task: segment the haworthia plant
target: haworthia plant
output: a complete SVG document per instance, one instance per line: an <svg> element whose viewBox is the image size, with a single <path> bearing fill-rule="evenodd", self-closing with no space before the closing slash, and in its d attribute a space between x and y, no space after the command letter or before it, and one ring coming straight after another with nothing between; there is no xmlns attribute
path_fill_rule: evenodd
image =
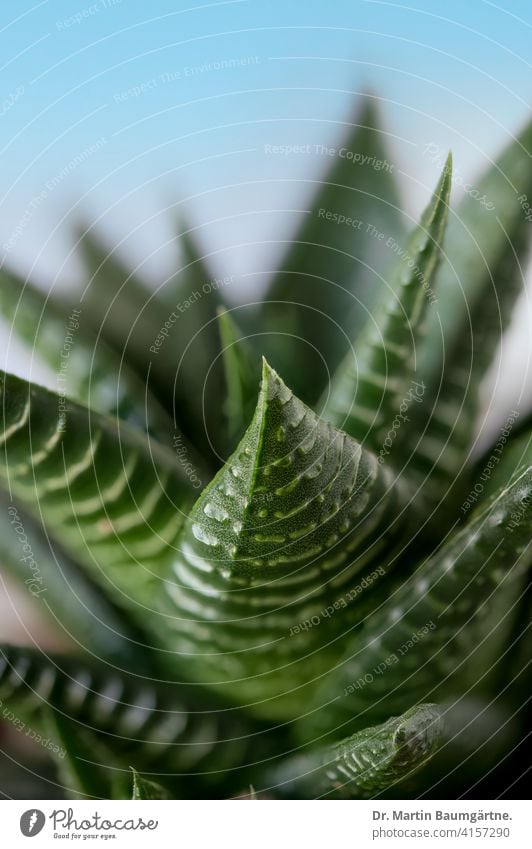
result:
<svg viewBox="0 0 532 849"><path fill-rule="evenodd" d="M173 613L180 644L191 657L192 675L249 704L251 709L266 716L295 717L300 712L301 690L328 669L340 647L346 626L341 616L324 619L320 627L308 630L303 625L352 589L378 567L383 574L393 567L395 556L402 543L412 535L416 514L404 515L411 492L359 444L318 417L293 394L266 362L256 413L240 445L196 503L180 535L179 546L166 584L168 616ZM204 652L207 629L211 651ZM359 617L366 605L358 605ZM351 627L357 624L351 613Z"/></svg>
<svg viewBox="0 0 532 849"><path fill-rule="evenodd" d="M522 588L526 568L531 559L530 533L526 522L520 522L514 530L510 525L512 515L524 504L532 501L532 467L529 467L506 489L451 537L438 551L390 595L387 604L368 615L333 678L319 698L330 704L327 712L313 711L310 721L318 724L321 730L337 732L339 727L365 724L366 714L383 717L405 709L412 697L417 701L433 698L443 698L454 677L464 678L464 667L477 660L479 646L468 644L466 630L473 631L478 625L477 619L487 615L497 593L512 587L514 597ZM495 658L486 658L486 670Z"/></svg>
<svg viewBox="0 0 532 849"><path fill-rule="evenodd" d="M286 745L283 733L273 734L267 727L234 715L230 710L222 710L210 700L199 702L197 690L191 695L178 686L158 683L138 675L125 676L111 669L99 668L92 662L59 655L48 656L31 649L0 646L0 700L11 707L17 717L61 750L61 765L65 767L65 748L69 754L66 769L78 793L91 795L94 787L86 773L88 760L99 767L100 776L109 787L123 782L133 761L145 777L186 792L186 784L210 790L221 783L235 785L236 780L245 782L245 774L258 761L269 762L277 755L280 741ZM68 738L76 739L77 752Z"/></svg>
<svg viewBox="0 0 532 849"><path fill-rule="evenodd" d="M425 764L437 749L442 733L442 718L435 705L422 704L397 717L391 718L381 725L360 731L348 738L325 749L289 760L272 777L274 781L273 789L281 795L327 798L372 798L410 776Z"/></svg>
<svg viewBox="0 0 532 849"><path fill-rule="evenodd" d="M226 307L189 228L180 225L180 267L173 279L152 290L88 235L83 238L88 286L65 304L7 272L0 274L0 310L13 331L53 373L58 371L72 304L78 304L63 386L55 392L9 374L1 374L0 552L5 568L69 636L70 654L48 656L44 651L3 645L0 660L0 698L5 722L25 723L56 749L55 778L46 773L41 792L76 797L150 798L211 796L269 798L351 798L456 792L456 782L502 781L497 761L514 758L523 734L523 693L531 688L526 656L532 489L531 429L524 410L511 410L512 422L480 461L470 459L480 383L520 289L526 234L522 197L532 195L531 128L525 129L478 184L494 209L470 197L449 212L452 173L449 159L417 227L405 235L392 168L372 106L351 122L352 136L337 147L328 173L253 322L237 304ZM467 733L473 710L483 729L482 757L468 748L466 769L460 771L460 750L452 740ZM508 717L508 734L489 746L493 716Z"/></svg>

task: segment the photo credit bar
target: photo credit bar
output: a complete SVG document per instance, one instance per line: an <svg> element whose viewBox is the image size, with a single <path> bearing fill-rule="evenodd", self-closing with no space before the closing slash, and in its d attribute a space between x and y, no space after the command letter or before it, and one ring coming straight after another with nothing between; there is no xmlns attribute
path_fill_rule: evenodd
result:
<svg viewBox="0 0 532 849"><path fill-rule="evenodd" d="M217 845L217 849L247 849L252 834L254 849L270 849L273 844L319 849L339 841L348 849L401 846L411 848L472 846L515 847L519 849L529 845L527 801L446 801L354 800L337 802L320 800L290 802L269 800L266 790L257 792L258 799L218 801L108 801L104 800L62 801L3 801L3 845L11 847L48 847L69 844L170 848L179 844L201 846ZM270 804L241 804L245 801L263 801Z"/></svg>

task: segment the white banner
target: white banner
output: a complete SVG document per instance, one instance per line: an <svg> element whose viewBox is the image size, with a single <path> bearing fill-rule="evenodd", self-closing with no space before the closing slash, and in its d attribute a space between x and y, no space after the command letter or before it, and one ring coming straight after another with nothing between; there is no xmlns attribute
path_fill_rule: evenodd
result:
<svg viewBox="0 0 532 849"><path fill-rule="evenodd" d="M106 801L52 802L4 801L0 809L2 822L1 845L10 848L31 846L35 848L75 844L96 846L176 848L182 846L186 849L285 849L292 846L313 849L336 846L346 849L401 847L425 849L428 845L436 847L517 847L523 849L531 845L528 806L526 802L390 801L310 801L292 802L272 801L261 804L254 800L247 804L236 801L159 801L125 802Z"/></svg>

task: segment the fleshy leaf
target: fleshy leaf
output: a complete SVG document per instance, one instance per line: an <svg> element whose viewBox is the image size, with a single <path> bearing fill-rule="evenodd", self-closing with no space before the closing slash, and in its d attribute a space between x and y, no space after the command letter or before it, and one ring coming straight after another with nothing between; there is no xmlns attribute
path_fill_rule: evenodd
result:
<svg viewBox="0 0 532 849"><path fill-rule="evenodd" d="M430 317L428 333L424 347L424 358L420 360L420 366L431 385L440 378L444 360L462 347L464 329L470 330L470 321L474 326L476 309L493 289L504 292L505 280L498 279L497 271L511 252L511 244L530 230L520 198L523 193L532 193L532 122L516 137L481 177L470 192L466 192L454 215L450 216L446 240L446 256L439 273L438 308ZM441 346L442 326L445 339L445 353Z"/></svg>
<svg viewBox="0 0 532 849"><path fill-rule="evenodd" d="M256 759L267 745L275 753L275 743L271 746L271 737L261 737L261 730L243 720L237 723L223 711L209 711L207 702L198 703L185 696L178 685L159 687L152 681L123 676L86 663L83 659L56 655L47 657L35 650L2 645L0 649L0 699L35 729L45 729L50 710L64 718L65 735L78 727L85 741L93 739L99 750L106 749L112 752L113 765L127 769L134 762L145 774L167 776L169 782L177 783L183 775L189 783L194 782L194 773L204 770L203 781L211 784L232 778L226 772Z"/></svg>
<svg viewBox="0 0 532 849"><path fill-rule="evenodd" d="M95 331L101 334L116 351L136 368L143 380L146 376L149 357L149 348L160 327L160 318L166 311L160 309L154 296L135 274L123 265L115 250L109 250L91 227L80 227L77 234L80 253L87 276L87 287L83 294L82 306Z"/></svg>
<svg viewBox="0 0 532 849"><path fill-rule="evenodd" d="M309 722L313 730L341 733L351 725L364 725L368 717L379 718L404 710L409 701L450 696L448 692L461 692L467 666L475 663L475 652L482 647L478 625L486 617L499 594L513 588L514 594L520 591L524 573L532 555L530 544L532 489L532 466L456 533L386 600L384 604L367 618L362 629L353 641L333 681L321 693ZM318 705L327 703L327 709L320 710Z"/></svg>
<svg viewBox="0 0 532 849"><path fill-rule="evenodd" d="M93 576L122 607L126 607L143 623L160 575L187 510L196 493L184 466L173 453L116 419L102 416L24 380L1 373L0 381L3 420L0 435L0 477L20 505L27 511L43 520L47 529L68 553L89 569Z"/></svg>
<svg viewBox="0 0 532 849"><path fill-rule="evenodd" d="M405 510L410 492L352 439L321 420L290 391L265 362L262 387L254 418L237 450L198 500L180 536L179 550L167 581L167 616L173 616L179 645L186 654L189 674L224 691L231 700L252 704L255 711L267 717L296 715L301 710L302 688L324 673L342 650L345 635L357 622L372 592L360 590L359 581L370 574L374 584L393 566L394 554L405 536L409 539L417 517ZM357 600L349 613L349 623L335 611L348 606L348 598ZM320 627L304 625L317 616Z"/></svg>
<svg viewBox="0 0 532 849"><path fill-rule="evenodd" d="M81 647L113 662L133 668L138 672L147 668L147 660L138 641L139 637L129 621L103 594L76 563L64 554L56 543L52 544L38 524L5 497L0 495L0 557L2 568L23 584L28 592L44 607L57 630L64 632L67 641L74 639Z"/></svg>
<svg viewBox="0 0 532 849"><path fill-rule="evenodd" d="M165 788L159 784L144 778L136 770L132 768L133 778L132 800L162 800L171 798Z"/></svg>
<svg viewBox="0 0 532 849"><path fill-rule="evenodd" d="M221 424L218 410L223 398L222 391L223 381L221 363L219 356L220 346L216 316L216 311L221 302L220 294L231 282L231 278L215 278L210 272L194 233L180 216L178 242L179 247L178 272L165 287L165 295L168 306L177 317L165 347L170 346L172 350L171 357L178 369L175 381L175 397L186 428L205 455L210 456L213 444L220 449L223 440ZM162 358L157 356L153 358L153 368L164 368L164 364L158 361ZM168 353L164 350L164 356L168 359ZM163 375L164 381L171 378Z"/></svg>
<svg viewBox="0 0 532 849"><path fill-rule="evenodd" d="M300 228L290 243L280 268L267 291L262 309L261 330L277 331L269 356L286 370L289 382L307 403L317 401L328 379L327 368L332 372L348 350L349 342L360 328L373 304L377 280L390 258L382 247L381 237L400 237L403 230L393 164L389 162L385 143L387 134L379 128L377 109L372 98L366 98L342 145L335 149L334 155Z"/></svg>
<svg viewBox="0 0 532 849"><path fill-rule="evenodd" d="M295 796L306 798L338 798L343 799L372 798L407 778L429 761L436 751L441 737L442 727L441 715L435 705L423 704L410 709L401 716L392 718L381 725L364 729L330 748L289 760L279 768L273 790L282 795Z"/></svg>
<svg viewBox="0 0 532 849"><path fill-rule="evenodd" d="M170 417L148 390L133 370L128 367L102 339L97 339L83 319L83 309L72 307L65 311L55 300L3 269L0 273L0 312L9 323L10 331L31 347L32 351L58 374L57 390L99 412L115 415L142 429L147 430L164 443L169 443L175 430Z"/></svg>
<svg viewBox="0 0 532 849"><path fill-rule="evenodd" d="M256 402L256 390L260 377L260 359L249 343L245 340L232 314L221 307L218 311L218 321L221 340L226 390L224 405L224 411L227 422L227 444L232 450L240 439L251 420Z"/></svg>
<svg viewBox="0 0 532 849"><path fill-rule="evenodd" d="M171 284L174 295L173 305L167 304L140 284L87 230L80 242L84 254L90 282L84 301L88 316L97 330L134 368L167 409L176 409L176 419L190 440L205 453L209 453L209 442L216 434L216 394L221 384L210 371L219 349L216 325L216 311L220 281L211 278L203 279L206 269L190 234L186 232L180 236L182 248L181 267ZM204 404L204 392L210 393Z"/></svg>
<svg viewBox="0 0 532 849"><path fill-rule="evenodd" d="M530 225L523 207L523 199L532 197L532 122L503 153L482 178L473 192L466 194L455 215L451 215L446 238L446 259L438 274L438 307L431 312L426 339L419 356L417 375L427 386L425 402L413 411L411 427L401 435L405 440L400 450L413 452L411 467L423 475L431 475L423 496L435 500L445 496L447 487L457 477L468 455L474 435L478 408L479 384L500 342L518 295L524 290L523 263L528 250Z"/></svg>
<svg viewBox="0 0 532 849"><path fill-rule="evenodd" d="M514 410L508 414L504 425L498 433L493 443L477 462L471 477L475 483L461 505L461 513L466 514L470 513L475 506L494 494L499 489L508 485L513 477L525 468L532 465L532 422L528 416L523 422L518 411Z"/></svg>
<svg viewBox="0 0 532 849"><path fill-rule="evenodd" d="M95 744L94 740L86 737L83 728L64 715L54 710L45 708L43 712L45 730L54 746L59 752L54 752L56 764L61 781L69 798L75 793L79 798L109 798L111 785L110 777L99 757L108 758L110 754Z"/></svg>
<svg viewBox="0 0 532 849"><path fill-rule="evenodd" d="M324 398L324 417L337 427L341 428L376 452L382 454L384 440L403 404L408 408L412 402L407 393L409 381L412 377L420 326L426 314L429 302L435 301L434 278L440 258L447 217L452 175L452 162L449 156L435 192L405 248L399 249L398 260L393 272L390 290L386 289L374 317L370 319L355 344L335 373L330 389ZM416 387L413 394L415 402L421 402L423 393Z"/></svg>

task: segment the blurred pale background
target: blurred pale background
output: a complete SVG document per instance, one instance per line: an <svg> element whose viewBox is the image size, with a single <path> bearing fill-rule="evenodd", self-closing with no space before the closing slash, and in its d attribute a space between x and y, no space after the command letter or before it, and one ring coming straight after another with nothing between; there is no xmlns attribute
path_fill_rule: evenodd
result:
<svg viewBox="0 0 532 849"><path fill-rule="evenodd" d="M80 270L72 250L72 227L82 217L95 220L110 247L118 243L124 260L155 281L169 274L175 262L175 220L181 206L185 207L214 273L237 275L228 297L256 298L278 261L311 192L327 163L313 152L286 156L268 152L270 145L337 143L345 121L353 118L353 93L370 92L378 98L407 213L416 216L437 180L438 165L425 152L428 145L453 150L458 178L454 190L455 202L463 190L459 183L477 175L530 116L532 9L526 0L496 3L485 0L427 0L410 3L358 0L292 2L245 0L206 3L186 1L87 0L5 0L0 9L1 77L0 202L0 253L4 264L12 265L46 287L66 289L79 279ZM523 296L484 390L493 430L512 403L526 409L532 384L530 367L532 317L527 297ZM25 636L24 602L10 590L0 602L0 636ZM46 383L48 375L12 344L1 365Z"/></svg>

